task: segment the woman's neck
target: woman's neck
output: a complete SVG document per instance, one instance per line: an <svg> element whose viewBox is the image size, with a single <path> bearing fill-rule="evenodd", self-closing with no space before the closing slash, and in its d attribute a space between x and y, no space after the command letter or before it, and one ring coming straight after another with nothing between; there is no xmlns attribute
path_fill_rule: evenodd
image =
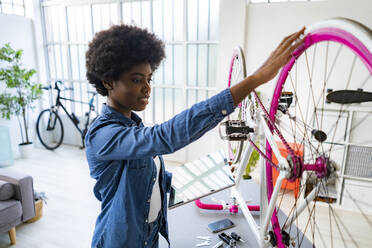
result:
<svg viewBox="0 0 372 248"><path fill-rule="evenodd" d="M112 99L108 97L107 100L107 105L123 115L128 118L131 119L131 109L128 108L120 104Z"/></svg>

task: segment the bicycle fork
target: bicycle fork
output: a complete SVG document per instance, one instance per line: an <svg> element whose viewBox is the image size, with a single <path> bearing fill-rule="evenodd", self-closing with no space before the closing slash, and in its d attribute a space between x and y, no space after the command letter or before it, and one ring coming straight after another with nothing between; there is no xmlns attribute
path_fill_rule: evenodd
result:
<svg viewBox="0 0 372 248"><path fill-rule="evenodd" d="M57 110L56 110L53 108L52 107L49 113L48 121L46 130L49 131L50 131L54 130L56 123L57 119L56 115L57 113L58 115ZM55 114L53 114L54 112Z"/></svg>

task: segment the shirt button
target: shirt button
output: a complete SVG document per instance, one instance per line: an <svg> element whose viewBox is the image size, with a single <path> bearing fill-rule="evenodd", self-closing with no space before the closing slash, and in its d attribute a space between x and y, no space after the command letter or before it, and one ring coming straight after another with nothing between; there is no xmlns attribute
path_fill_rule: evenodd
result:
<svg viewBox="0 0 372 248"><path fill-rule="evenodd" d="M147 244L146 240L144 243L145 247Z"/></svg>
<svg viewBox="0 0 372 248"><path fill-rule="evenodd" d="M151 201L151 199L148 199L147 202L150 203Z"/></svg>
<svg viewBox="0 0 372 248"><path fill-rule="evenodd" d="M227 110L223 110L221 111L223 115L226 115L227 114Z"/></svg>
<svg viewBox="0 0 372 248"><path fill-rule="evenodd" d="M148 220L148 219L146 219L145 221L147 224Z"/></svg>
<svg viewBox="0 0 372 248"><path fill-rule="evenodd" d="M156 178L154 176L153 181L156 181Z"/></svg>

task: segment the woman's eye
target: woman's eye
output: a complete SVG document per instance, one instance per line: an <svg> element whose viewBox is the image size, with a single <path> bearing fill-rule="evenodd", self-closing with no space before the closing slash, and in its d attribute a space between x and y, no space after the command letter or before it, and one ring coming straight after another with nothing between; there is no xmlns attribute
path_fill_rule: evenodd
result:
<svg viewBox="0 0 372 248"><path fill-rule="evenodd" d="M132 81L134 83L141 83L142 81L142 79L133 78Z"/></svg>

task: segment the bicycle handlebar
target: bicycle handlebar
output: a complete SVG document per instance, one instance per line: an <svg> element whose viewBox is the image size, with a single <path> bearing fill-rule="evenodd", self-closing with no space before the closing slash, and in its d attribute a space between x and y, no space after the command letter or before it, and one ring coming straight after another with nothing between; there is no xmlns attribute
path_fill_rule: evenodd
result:
<svg viewBox="0 0 372 248"><path fill-rule="evenodd" d="M63 85L63 82L59 80L57 80L56 82L55 80L55 85L54 89L57 89L55 90L60 91L61 90L59 86L59 84Z"/></svg>
<svg viewBox="0 0 372 248"><path fill-rule="evenodd" d="M72 87L64 87L63 88L63 90L61 86L58 85L62 85L63 86L63 83L63 82L58 80L58 81L55 82L54 90L55 88L58 91L70 90L72 91L75 89ZM46 90L52 89L52 86L50 85L42 87L41 88L41 89Z"/></svg>
<svg viewBox="0 0 372 248"><path fill-rule="evenodd" d="M52 89L51 88L50 84L49 86L41 87L41 89L46 90Z"/></svg>
<svg viewBox="0 0 372 248"><path fill-rule="evenodd" d="M55 85L53 89L51 85L50 85L42 87L40 88L44 90L54 89L58 91L58 94L57 99L62 99L66 100L80 103L84 104L88 104L89 106L94 107L93 100L94 102L94 98L97 94L97 92L93 91L87 91L88 94L92 94L92 96L89 100L89 102L85 102L79 101L73 99L63 98L65 97L60 97L60 92L62 91L69 90L73 91L75 89L72 87L64 87L63 82L59 80L57 80L56 82L55 80Z"/></svg>

